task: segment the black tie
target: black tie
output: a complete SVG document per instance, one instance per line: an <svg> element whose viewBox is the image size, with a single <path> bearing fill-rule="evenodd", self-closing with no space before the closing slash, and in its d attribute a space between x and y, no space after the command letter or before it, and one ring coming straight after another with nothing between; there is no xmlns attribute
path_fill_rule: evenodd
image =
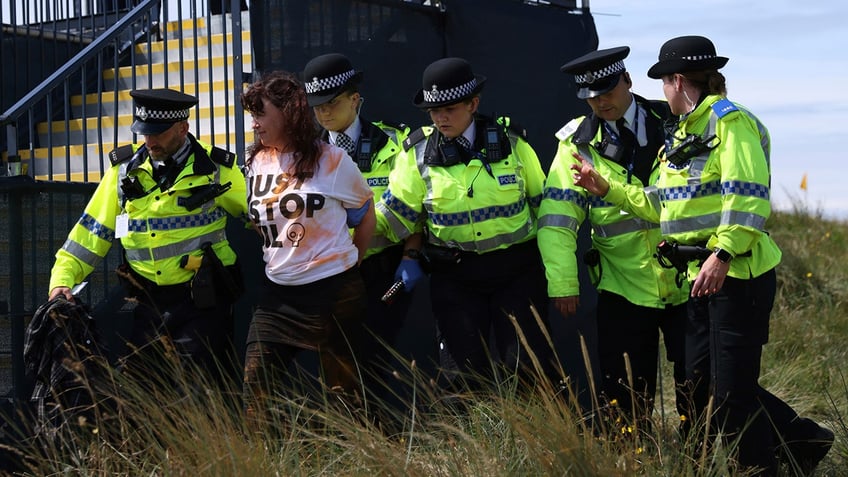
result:
<svg viewBox="0 0 848 477"><path fill-rule="evenodd" d="M469 140L463 136L457 136L459 137L455 138L455 142L467 151L471 150L471 145Z"/></svg>
<svg viewBox="0 0 848 477"><path fill-rule="evenodd" d="M341 132L337 134L335 142L337 146L342 148L346 150L349 156L353 157L355 149L355 142L348 136L345 133Z"/></svg>
<svg viewBox="0 0 848 477"><path fill-rule="evenodd" d="M620 118L615 122L618 130L620 144L624 151L625 155L625 159L629 161L634 153L638 143L633 131L625 124L625 118Z"/></svg>

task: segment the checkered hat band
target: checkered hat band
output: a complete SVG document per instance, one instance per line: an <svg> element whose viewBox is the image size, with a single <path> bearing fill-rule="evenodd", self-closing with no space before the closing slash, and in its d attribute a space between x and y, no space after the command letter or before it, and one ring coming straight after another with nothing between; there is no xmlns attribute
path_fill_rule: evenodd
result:
<svg viewBox="0 0 848 477"><path fill-rule="evenodd" d="M344 85L350 78L354 76L355 72L354 69L340 74L326 78L320 79L315 77L309 82L305 84L307 94L314 94L329 89L338 87Z"/></svg>
<svg viewBox="0 0 848 477"><path fill-rule="evenodd" d="M692 61L697 61L716 58L715 57L715 55L697 55L693 56L682 56L681 58L685 60Z"/></svg>
<svg viewBox="0 0 848 477"><path fill-rule="evenodd" d="M591 71L584 74L575 75L575 79L577 83L585 83L590 84L599 79L607 77L625 70L623 61L618 61L597 71Z"/></svg>
<svg viewBox="0 0 848 477"><path fill-rule="evenodd" d="M180 110L157 110L142 108L136 108L136 116L137 116L144 121L173 121L188 120L190 113L188 109Z"/></svg>
<svg viewBox="0 0 848 477"><path fill-rule="evenodd" d="M431 103L458 100L472 93L478 84L476 78L464 84L447 90L438 90L435 84L432 90L423 90L423 96L425 101Z"/></svg>

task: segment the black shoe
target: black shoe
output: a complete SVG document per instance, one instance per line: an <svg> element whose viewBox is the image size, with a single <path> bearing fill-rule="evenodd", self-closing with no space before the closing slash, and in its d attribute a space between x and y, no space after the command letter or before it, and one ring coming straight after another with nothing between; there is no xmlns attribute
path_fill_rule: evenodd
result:
<svg viewBox="0 0 848 477"><path fill-rule="evenodd" d="M808 476L812 475L815 469L828 453L834 442L834 433L829 429L819 426L814 436L807 440L788 443L787 445L794 461L794 467L796 465L800 476Z"/></svg>

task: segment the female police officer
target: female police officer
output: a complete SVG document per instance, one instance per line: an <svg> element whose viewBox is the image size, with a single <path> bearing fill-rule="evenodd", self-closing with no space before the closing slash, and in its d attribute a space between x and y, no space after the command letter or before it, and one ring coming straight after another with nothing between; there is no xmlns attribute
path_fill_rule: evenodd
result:
<svg viewBox="0 0 848 477"><path fill-rule="evenodd" d="M656 202L639 190L602 178L587 162L575 166L575 182L611 202L660 220L663 236L682 244L701 245L712 251L702 264L691 262L688 275L692 283L687 334L687 372L690 379L705 379L708 371L715 407L714 419L726 435L737 439L738 464L761 475L775 475L779 469L774 450L790 458L807 475L829 451L834 434L808 419L800 418L790 406L758 385L762 347L768 340L769 320L776 289L775 268L781 257L780 249L763 229L770 212L769 191L768 133L755 117L726 98L725 77L718 71L729 59L717 56L713 42L701 36L685 36L668 40L661 48L658 62L649 69L648 76L663 80L663 90L673 114L681 117L667 143L656 188Z"/></svg>
<svg viewBox="0 0 848 477"><path fill-rule="evenodd" d="M544 174L534 151L526 141L523 132L512 125L508 117L488 118L477 113L485 77L474 74L469 63L462 58L443 58L429 65L423 73L423 87L415 97L413 105L428 112L434 124L413 131L404 143L407 154L390 175L390 185L379 207L378 221L385 220L391 233L403 238L424 229L426 237L425 258L431 272L431 303L441 337L439 343L443 367L456 366L462 376L491 379L490 353L508 369L519 369L524 373L533 369L526 350L521 345L509 316L514 316L532 351L550 376L552 353L531 310L534 305L546 327L548 305L544 272L536 242L536 214L542 191ZM466 383L476 389L482 383L480 378ZM493 350L488 349L490 333L494 335Z"/></svg>

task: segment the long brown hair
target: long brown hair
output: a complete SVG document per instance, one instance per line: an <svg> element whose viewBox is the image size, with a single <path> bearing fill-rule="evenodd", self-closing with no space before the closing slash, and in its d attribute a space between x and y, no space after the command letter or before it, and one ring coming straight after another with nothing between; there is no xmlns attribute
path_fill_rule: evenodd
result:
<svg viewBox="0 0 848 477"><path fill-rule="evenodd" d="M312 176L317 169L321 153L321 147L319 141L320 132L313 118L311 109L308 105L304 87L294 74L284 71L272 71L263 75L260 79L249 86L241 98L242 107L250 113L264 113L263 98L267 99L282 112L283 121L277 126L289 140L295 164L294 176L301 181ZM247 148L245 165L249 166L256 154L267 147L258 140Z"/></svg>

